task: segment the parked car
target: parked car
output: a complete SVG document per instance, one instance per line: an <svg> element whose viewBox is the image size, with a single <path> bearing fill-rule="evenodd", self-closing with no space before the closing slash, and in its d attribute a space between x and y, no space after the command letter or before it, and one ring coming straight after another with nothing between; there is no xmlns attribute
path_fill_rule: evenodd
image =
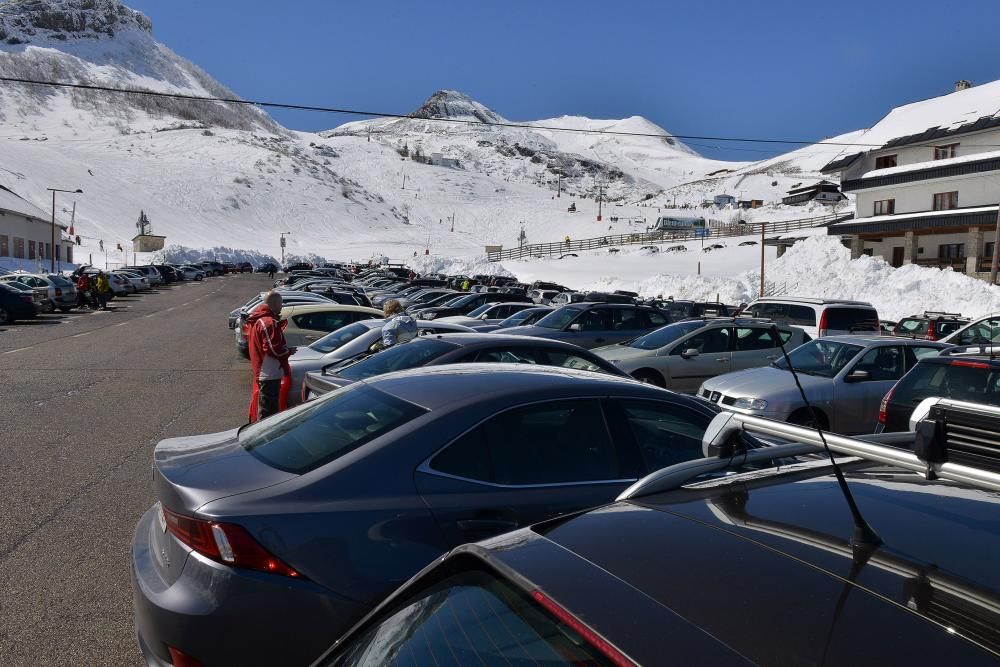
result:
<svg viewBox="0 0 1000 667"><path fill-rule="evenodd" d="M42 311L50 313L58 309L62 312L67 312L76 306L78 302L77 291L74 284L61 275L57 274L41 274L14 273L0 278L2 281L15 280L31 288L39 291L43 296Z"/></svg>
<svg viewBox="0 0 1000 667"><path fill-rule="evenodd" d="M126 266L128 267L121 267L129 271L138 273L146 277L150 285L154 287L163 284L165 282L159 271L154 266Z"/></svg>
<svg viewBox="0 0 1000 667"><path fill-rule="evenodd" d="M310 271L313 267L310 263L300 262L298 263L291 263L287 265L284 269L284 273L290 273L296 271Z"/></svg>
<svg viewBox="0 0 1000 667"><path fill-rule="evenodd" d="M111 275L117 276L126 281L129 293L133 293L150 289L149 281L141 274L123 270L110 271Z"/></svg>
<svg viewBox="0 0 1000 667"><path fill-rule="evenodd" d="M893 331L893 335L904 337L919 338L929 340L940 340L964 327L970 322L969 318L964 318L959 314L928 311L922 314L902 318L897 324Z"/></svg>
<svg viewBox="0 0 1000 667"><path fill-rule="evenodd" d="M626 375L614 366L588 351L567 343L529 337L482 333L455 333L422 337L402 345L398 345L346 365L325 366L322 370L307 373L303 384L303 396L317 397L347 385L379 375L413 368L461 363L512 363L584 370L621 376Z"/></svg>
<svg viewBox="0 0 1000 667"><path fill-rule="evenodd" d="M82 272L86 274L92 282L97 277L99 273L103 272L108 279L109 285L112 292L111 299L125 295L131 290L131 284L129 280L122 276L110 271L107 271L90 266L81 267Z"/></svg>
<svg viewBox="0 0 1000 667"><path fill-rule="evenodd" d="M166 284L182 281L183 277L173 266L160 264L152 265L160 274L163 278Z"/></svg>
<svg viewBox="0 0 1000 667"><path fill-rule="evenodd" d="M967 345L1000 343L1000 314L991 314L978 319L941 339L942 342L963 346Z"/></svg>
<svg viewBox="0 0 1000 667"><path fill-rule="evenodd" d="M641 476L664 466L702 456L701 439L717 407L609 374L505 364L466 364L420 369L373 378L242 428L214 434L163 440L153 454L153 489L158 500L137 523L130 548L136 633L147 662L170 663L172 650L207 665L310 664L338 636L416 572L457 545L609 502Z"/></svg>
<svg viewBox="0 0 1000 667"><path fill-rule="evenodd" d="M850 488L863 493L863 530L852 520L838 473L826 459L791 473L779 460L744 466L741 457L679 465L639 482L615 503L458 548L425 568L341 637L318 662L317 667L438 664L647 665L680 664L737 665L848 664L860 654L870 664L994 665L1000 652L1000 579L991 560L969 556L1000 549L1000 531L992 520L998 508L995 453L966 480L929 480L918 470L937 465L886 445L838 437L837 455L858 457L850 469ZM816 444L815 432L793 427L791 449ZM705 463L717 463L718 477L697 485ZM888 466L878 456L902 462ZM777 447L759 453L774 456Z"/></svg>
<svg viewBox="0 0 1000 667"><path fill-rule="evenodd" d="M528 292L527 297L534 303L538 305L547 305L560 293L554 290L535 289Z"/></svg>
<svg viewBox="0 0 1000 667"><path fill-rule="evenodd" d="M380 316L381 312L375 309L329 302L325 304L303 304L283 306L280 317L288 322L284 330L284 336L289 346L309 345L329 333L354 322Z"/></svg>
<svg viewBox="0 0 1000 667"><path fill-rule="evenodd" d="M687 300L669 300L662 303L662 310L669 314L671 323L692 318L715 317L722 317L735 315L738 308L715 302L699 302Z"/></svg>
<svg viewBox="0 0 1000 667"><path fill-rule="evenodd" d="M912 430L910 421L915 409L926 399L934 397L945 398L972 403L1000 406L1000 360L992 347L984 349L978 346L948 348L938 356L925 356L888 391L881 403L876 432L895 432Z"/></svg>
<svg viewBox="0 0 1000 667"><path fill-rule="evenodd" d="M872 334L880 332L879 319L876 309L866 302L841 300L793 297L769 297L752 302L742 314L750 317L770 319L802 328L811 339L827 336L853 334Z"/></svg>
<svg viewBox="0 0 1000 667"><path fill-rule="evenodd" d="M777 360L781 352L778 339L774 337L772 328L777 326L781 341L789 351L804 343L804 334L800 329L764 320L737 318L687 320L671 324L639 337L614 345L593 349L595 353L638 380L685 393L695 393L705 380L733 371L765 366Z"/></svg>
<svg viewBox="0 0 1000 667"><path fill-rule="evenodd" d="M481 332L487 332L508 329L512 327L531 325L552 312L553 308L548 306L531 306L513 314L500 322L492 325L485 325L481 324L472 326L474 329Z"/></svg>
<svg viewBox="0 0 1000 667"><path fill-rule="evenodd" d="M723 409L796 424L816 426L839 433L873 433L878 420L880 401L894 384L924 356L936 355L947 346L937 342L876 336L832 336L810 341L787 354L816 413L818 425L805 406L784 358L780 358L768 367L733 372L704 382L698 393L699 397L720 405Z"/></svg>
<svg viewBox="0 0 1000 667"><path fill-rule="evenodd" d="M31 287L20 290L13 286L8 281L0 282L0 326L13 324L16 320L34 319L39 312L39 308L31 292Z"/></svg>
<svg viewBox="0 0 1000 667"><path fill-rule="evenodd" d="M470 293L461 295L440 305L424 307L418 307L412 311L415 316L422 319L433 319L450 316L465 315L485 304L492 303L503 303L522 302L530 306L531 304L527 297L519 297L515 295L496 293Z"/></svg>
<svg viewBox="0 0 1000 667"><path fill-rule="evenodd" d="M306 347L300 347L289 360L291 371L291 385L288 404L292 405L307 399L304 382L306 374L311 371L319 371L326 367L330 367L340 363L348 363L374 353L381 349L382 328L385 323L385 319L365 319L345 326L330 333ZM445 333L472 332L471 328L447 322L417 320L418 335L429 335Z"/></svg>
<svg viewBox="0 0 1000 667"><path fill-rule="evenodd" d="M880 319L879 323L880 331L883 335L892 335L898 323L896 321Z"/></svg>
<svg viewBox="0 0 1000 667"><path fill-rule="evenodd" d="M578 303L558 308L532 325L506 328L504 333L542 337L570 342L588 349L616 343L642 335L667 324L667 316L661 312L645 306L593 303Z"/></svg>
<svg viewBox="0 0 1000 667"><path fill-rule="evenodd" d="M280 269L279 265L272 263L264 263L257 267L256 272L259 273L266 273L273 272L277 273Z"/></svg>
<svg viewBox="0 0 1000 667"><path fill-rule="evenodd" d="M185 280L194 281L202 281L206 276L205 271L203 268L190 265L183 265L177 268Z"/></svg>
<svg viewBox="0 0 1000 667"><path fill-rule="evenodd" d="M533 307L532 303L524 302L502 302L485 303L465 315L448 316L436 319L451 322L471 327L497 325L507 318L523 310Z"/></svg>

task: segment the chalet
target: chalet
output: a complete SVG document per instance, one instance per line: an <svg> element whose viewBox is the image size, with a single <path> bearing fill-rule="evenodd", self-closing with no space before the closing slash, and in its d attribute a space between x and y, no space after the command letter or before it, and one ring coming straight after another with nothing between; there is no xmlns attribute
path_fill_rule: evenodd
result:
<svg viewBox="0 0 1000 667"><path fill-rule="evenodd" d="M0 257L9 257L27 260L52 261L52 215L30 203L12 191L0 185ZM63 235L67 227L57 222L55 257L60 262L73 263L73 244Z"/></svg>
<svg viewBox="0 0 1000 667"><path fill-rule="evenodd" d="M726 194L722 194L716 195L713 198L712 204L720 209L730 205L735 205L736 201L736 197Z"/></svg>
<svg viewBox="0 0 1000 667"><path fill-rule="evenodd" d="M825 204L836 204L845 198L836 183L825 180L808 185L801 185L790 189L782 200L783 205L801 205L813 201Z"/></svg>
<svg viewBox="0 0 1000 667"><path fill-rule="evenodd" d="M974 87L966 81L959 81L953 93L897 107L856 141L873 147L860 152L846 151L823 168L823 174L840 174L842 191L856 195L856 217L830 226L828 232L848 239L854 258L864 254L881 256L896 267L908 264L947 267L980 277L988 276L995 240L994 230L998 212L1000 162L1000 80Z"/></svg>
<svg viewBox="0 0 1000 667"><path fill-rule="evenodd" d="M445 157L442 153L436 152L425 158L425 162L432 165L456 168L460 167L460 162L458 158Z"/></svg>
<svg viewBox="0 0 1000 667"><path fill-rule="evenodd" d="M754 209L758 208L763 207L764 203L763 200L753 199L748 200L740 200L737 204L739 208L744 209Z"/></svg>

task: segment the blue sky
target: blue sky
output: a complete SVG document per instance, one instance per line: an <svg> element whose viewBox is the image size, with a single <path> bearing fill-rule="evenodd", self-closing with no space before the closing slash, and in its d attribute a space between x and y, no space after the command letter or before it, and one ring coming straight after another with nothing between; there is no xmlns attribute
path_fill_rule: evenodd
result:
<svg viewBox="0 0 1000 667"><path fill-rule="evenodd" d="M152 18L156 37L246 98L400 113L410 112L438 88L459 89L512 120L531 120L569 114L611 119L642 114L674 134L813 140L872 125L894 105L951 92L955 80L963 78L979 83L1000 78L1000 64L995 49L1000 3L874 0L821 3L782 0L689 2L643 0L593 1L509 0L497 3L443 0L352 2L325 0L125 0ZM752 144L724 144L692 140L687 142L706 156L743 160L759 159L786 149ZM333 115L277 112L274 117L287 126L305 130L325 129L356 118Z"/></svg>

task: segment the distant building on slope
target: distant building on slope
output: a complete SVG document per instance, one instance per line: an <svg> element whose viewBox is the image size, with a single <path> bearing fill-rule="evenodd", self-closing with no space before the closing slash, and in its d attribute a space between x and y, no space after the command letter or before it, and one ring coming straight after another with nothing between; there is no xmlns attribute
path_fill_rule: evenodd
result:
<svg viewBox="0 0 1000 667"><path fill-rule="evenodd" d="M10 257L19 259L52 262L52 223L51 214L31 204L12 191L0 185L0 257ZM67 226L57 222L55 257L59 262L73 263L73 245L71 241L62 237Z"/></svg>
<svg viewBox="0 0 1000 667"><path fill-rule="evenodd" d="M815 183L790 189L782 200L783 205L803 205L813 200L823 204L836 204L845 198L836 183L825 180L821 180Z"/></svg>
<svg viewBox="0 0 1000 667"><path fill-rule="evenodd" d="M739 208L744 209L754 209L758 208L763 207L764 203L763 200L755 199L749 199L747 200L740 200L737 204Z"/></svg>
<svg viewBox="0 0 1000 667"><path fill-rule="evenodd" d="M713 196L713 204L720 209L730 205L734 205L736 202L736 197L726 194L722 194Z"/></svg>
<svg viewBox="0 0 1000 667"><path fill-rule="evenodd" d="M417 153L413 154L411 160L425 164L453 168L461 167L460 160L456 158L446 157L440 152L436 152L429 155L421 155Z"/></svg>
<svg viewBox="0 0 1000 667"><path fill-rule="evenodd" d="M979 277L988 277L993 250L1000 184L1000 80L974 87L962 79L949 94L895 108L857 140L873 146L870 150L846 152L823 168L823 174L840 174L842 191L856 194L856 218L829 226L829 233L848 237L853 257L869 254L880 255L896 267L908 264L947 267Z"/></svg>

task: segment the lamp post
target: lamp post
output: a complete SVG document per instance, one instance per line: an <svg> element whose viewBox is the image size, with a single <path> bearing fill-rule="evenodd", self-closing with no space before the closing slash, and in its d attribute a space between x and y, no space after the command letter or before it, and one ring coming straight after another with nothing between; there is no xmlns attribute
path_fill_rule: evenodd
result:
<svg viewBox="0 0 1000 667"><path fill-rule="evenodd" d="M285 259L285 250L286 244L285 235L291 235L291 232L283 232L280 236L281 260L282 266L279 268L284 269Z"/></svg>
<svg viewBox="0 0 1000 667"><path fill-rule="evenodd" d="M47 188L52 194L52 208L51 231L51 246L50 250L51 272L55 274L55 256L58 252L58 248L56 244L56 220L55 216L56 204L56 193L59 192L77 194L83 194L82 188L73 190L54 188Z"/></svg>

